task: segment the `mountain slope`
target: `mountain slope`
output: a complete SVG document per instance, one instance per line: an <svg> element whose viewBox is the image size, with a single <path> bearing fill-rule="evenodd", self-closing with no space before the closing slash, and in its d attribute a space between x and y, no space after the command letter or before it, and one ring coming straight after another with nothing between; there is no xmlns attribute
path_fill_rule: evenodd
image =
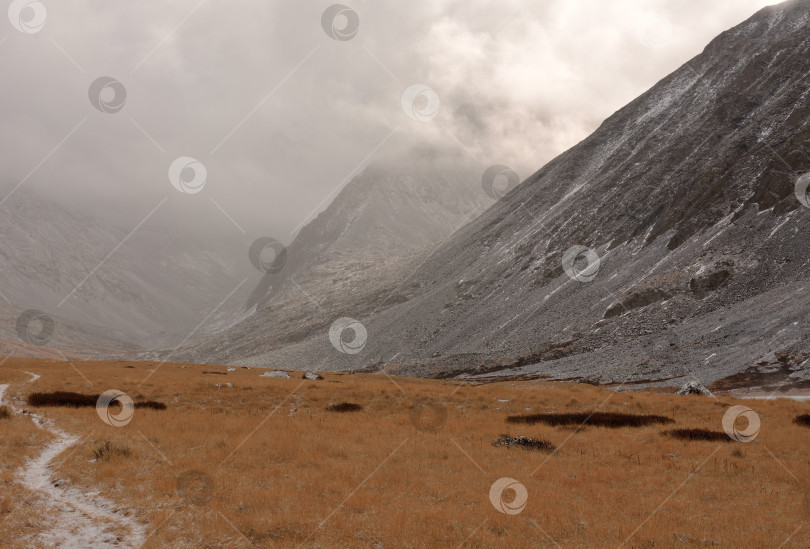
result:
<svg viewBox="0 0 810 549"><path fill-rule="evenodd" d="M368 342L351 366L380 368L408 375L452 375L466 372L539 375L610 382L676 381L693 375L708 383L748 370L776 369L792 381L801 382L804 356L810 354L807 338L810 303L805 265L810 257L806 236L810 217L793 192L797 177L810 170L810 37L807 33L810 1L801 0L763 9L746 22L720 35L700 54L604 122L589 138L553 160L443 245L410 277L407 301L361 319L368 330ZM348 360L331 346L325 332L300 343L259 358L287 362L290 367L346 368ZM565 253L577 244L593 250L600 258L600 267L589 283L571 279L563 268Z"/></svg>
<svg viewBox="0 0 810 549"><path fill-rule="evenodd" d="M140 347L175 345L184 339L217 305L249 270L249 263L244 259L246 246L241 239L213 239L191 234L178 234L163 227L154 219L136 230L118 228L70 210L47 198L21 188L2 205L0 263L2 301L0 338L19 341L15 328L16 317L25 309L40 309L56 321L53 345L66 348L128 352ZM239 310L227 303L217 311L228 318Z"/></svg>
<svg viewBox="0 0 810 549"><path fill-rule="evenodd" d="M449 168L415 162L406 168L371 166L349 183L320 215L302 229L287 249L283 268L270 270L254 290L247 304L248 309L256 308L256 312L241 323L178 355L191 360L210 362L230 362L242 360L305 340L315 334L323 333L339 317L363 317L406 298L409 289L403 282L439 243L493 202L480 187L480 176L468 169L456 167ZM266 363L262 358L256 364Z"/></svg>

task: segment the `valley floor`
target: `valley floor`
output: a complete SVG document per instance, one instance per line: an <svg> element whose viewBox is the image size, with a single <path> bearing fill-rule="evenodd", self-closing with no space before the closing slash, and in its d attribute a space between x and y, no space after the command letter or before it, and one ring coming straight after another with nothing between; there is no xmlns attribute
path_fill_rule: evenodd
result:
<svg viewBox="0 0 810 549"><path fill-rule="evenodd" d="M0 426L0 545L4 548L43 547L336 547L758 547L810 547L810 428L793 422L797 415L810 413L810 403L790 400L738 400L722 394L716 398L643 391L618 391L578 384L515 380L482 384L344 373L325 374L324 380L259 377L260 370L207 365L116 362L92 363L10 358L0 366ZM112 420L92 407L32 407L24 399L33 392L71 391L96 396L111 388L123 391L137 403L128 423L126 409L111 407ZM531 414L592 414L662 415L673 423L608 428L580 422L557 426L508 422L506 417ZM736 405L750 406L762 425L751 442L737 442L727 436L708 441L676 439L667 433L674 429L701 428L724 435L723 417ZM552 446L536 451L492 445L505 434L544 440ZM145 400L166 403L164 411L137 405Z"/></svg>

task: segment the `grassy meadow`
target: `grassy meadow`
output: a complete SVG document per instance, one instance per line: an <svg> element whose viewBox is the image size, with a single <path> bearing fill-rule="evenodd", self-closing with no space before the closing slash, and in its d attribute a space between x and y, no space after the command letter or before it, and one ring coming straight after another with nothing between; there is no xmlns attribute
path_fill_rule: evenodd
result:
<svg viewBox="0 0 810 549"><path fill-rule="evenodd" d="M81 440L52 461L53 479L112 500L146 527L144 548L289 547L337 548L448 547L491 548L542 547L766 547L802 548L810 546L810 427L793 419L810 411L810 404L791 401L741 401L719 394L717 399L649 391L619 392L582 384L512 381L481 384L327 372L322 380L304 380L293 371L290 379L261 378L258 370L205 365L115 362L95 363L8 359L0 368L0 384L7 384L5 404L42 415ZM52 437L25 414L13 413L0 415L0 547L37 547L54 518L39 495L19 484L20 473ZM95 397L110 388L125 392L136 403L130 422L118 428L103 422L93 405L30 405L25 401L32 393L69 392ZM731 405L750 406L762 421L760 431L752 442L737 442L724 435L722 418ZM492 485L504 477L525 486L526 505L513 514L501 513L489 496ZM544 441L531 446L492 445L503 435ZM505 508L520 507L520 491L509 487L499 497ZM166 407L141 406L137 402L165 403Z"/></svg>

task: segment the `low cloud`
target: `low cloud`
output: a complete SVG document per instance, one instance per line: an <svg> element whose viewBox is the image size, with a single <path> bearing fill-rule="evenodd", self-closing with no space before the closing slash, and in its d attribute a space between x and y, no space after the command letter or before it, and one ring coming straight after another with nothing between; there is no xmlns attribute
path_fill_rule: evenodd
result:
<svg viewBox="0 0 810 549"><path fill-rule="evenodd" d="M170 198L150 223L176 226L188 231L241 229L290 242L293 230L315 215L351 176L373 161L407 164L415 155L480 165L507 164L524 177L592 132L609 115L696 54L718 33L740 22L768 3L760 0L732 0L708 3L695 0L653 1L550 0L546 2L477 0L345 1L360 17L359 33L348 41L333 40L321 27L321 16L331 2L208 1L109 3L81 0L69 4L47 3L47 19L41 31L25 35L8 23L0 34L0 63L4 76L0 99L7 109L0 141L4 170L0 188L5 196L18 184L131 228L165 197ZM204 190L194 195L180 194L166 177L170 163L180 156L191 156L205 165L208 175ZM408 118L400 107L403 90L418 83L434 89L441 102L437 115L427 123ZM111 76L126 86L126 105L116 114L103 114L88 101L88 88L100 76Z"/></svg>

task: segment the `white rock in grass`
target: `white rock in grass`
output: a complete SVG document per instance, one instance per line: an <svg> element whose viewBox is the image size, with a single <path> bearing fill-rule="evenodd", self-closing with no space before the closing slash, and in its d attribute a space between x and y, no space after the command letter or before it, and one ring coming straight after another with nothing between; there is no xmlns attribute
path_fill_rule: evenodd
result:
<svg viewBox="0 0 810 549"><path fill-rule="evenodd" d="M286 372L282 371L271 371L267 372L261 373L259 377L266 377L279 378L288 379L291 377Z"/></svg>

